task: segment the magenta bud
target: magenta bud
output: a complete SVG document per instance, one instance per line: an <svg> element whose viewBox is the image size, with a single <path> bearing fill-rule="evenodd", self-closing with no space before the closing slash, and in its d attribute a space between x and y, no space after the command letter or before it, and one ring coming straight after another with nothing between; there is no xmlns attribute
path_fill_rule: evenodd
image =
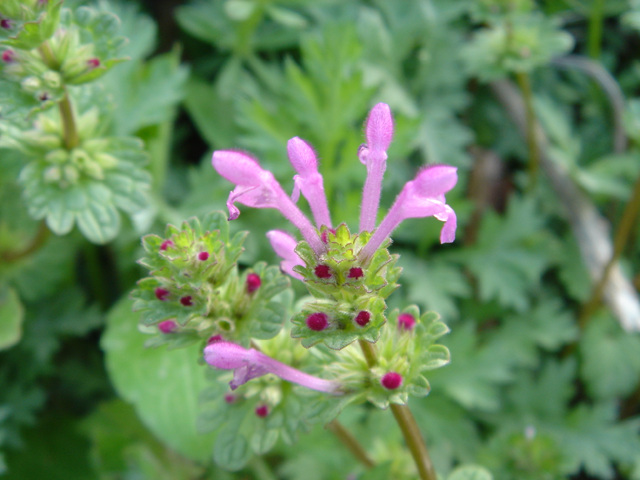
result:
<svg viewBox="0 0 640 480"><path fill-rule="evenodd" d="M255 273L249 273L247 276L246 280L246 284L247 292L251 294L252 293L259 289L261 285L261 279L259 275Z"/></svg>
<svg viewBox="0 0 640 480"><path fill-rule="evenodd" d="M198 258L200 261L204 261L208 260L209 256L209 253L205 251L198 253Z"/></svg>
<svg viewBox="0 0 640 480"><path fill-rule="evenodd" d="M321 239L323 243L327 244L328 242L328 235L329 233L336 234L335 229L326 229L322 232L321 237Z"/></svg>
<svg viewBox="0 0 640 480"><path fill-rule="evenodd" d="M166 240L161 244L160 249L162 251L168 250L167 249L167 248L174 245L173 241L169 240Z"/></svg>
<svg viewBox="0 0 640 480"><path fill-rule="evenodd" d="M266 405L261 405L256 407L255 412L255 413L258 417L263 418L267 417L269 413L269 407Z"/></svg>
<svg viewBox="0 0 640 480"><path fill-rule="evenodd" d="M180 298L180 303L184 306L186 307L191 306L193 305L192 296L185 296Z"/></svg>
<svg viewBox="0 0 640 480"><path fill-rule="evenodd" d="M399 373L395 372L388 372L381 378L380 382L383 387L388 390L394 390L398 388L402 385L403 379Z"/></svg>
<svg viewBox="0 0 640 480"><path fill-rule="evenodd" d="M222 341L224 340L222 336L223 335L218 334L210 337L207 341L207 345L210 345L217 342Z"/></svg>
<svg viewBox="0 0 640 480"><path fill-rule="evenodd" d="M93 69L99 67L101 64L100 60L97 58L92 58L86 61L89 68Z"/></svg>
<svg viewBox="0 0 640 480"><path fill-rule="evenodd" d="M8 19L4 19L0 20L0 27L4 29L10 29L12 25L10 20Z"/></svg>
<svg viewBox="0 0 640 480"><path fill-rule="evenodd" d="M314 270L315 275L319 278L324 278L322 279L330 278L332 275L329 266L325 265L317 265Z"/></svg>
<svg viewBox="0 0 640 480"><path fill-rule="evenodd" d="M355 318L355 323L362 327L366 326L369 322L371 318L371 316L370 312L366 311L360 311Z"/></svg>
<svg viewBox="0 0 640 480"><path fill-rule="evenodd" d="M15 52L9 49L2 52L2 61L6 63L10 63L14 61L15 56Z"/></svg>
<svg viewBox="0 0 640 480"><path fill-rule="evenodd" d="M326 314L321 312L317 312L312 314L307 317L306 322L307 326L312 330L317 331L321 331L327 328L328 324L328 318Z"/></svg>
<svg viewBox="0 0 640 480"><path fill-rule="evenodd" d="M157 287L154 292L157 299L161 301L165 301L169 295L170 294L169 290L166 289L162 287Z"/></svg>
<svg viewBox="0 0 640 480"><path fill-rule="evenodd" d="M177 325L175 321L171 320L167 320L160 322L158 325L158 329L164 334L168 334L173 332L177 327Z"/></svg>
<svg viewBox="0 0 640 480"><path fill-rule="evenodd" d="M401 313L398 317L398 326L400 330L409 331L413 330L416 323L414 316L408 313Z"/></svg>
<svg viewBox="0 0 640 480"><path fill-rule="evenodd" d="M363 272L362 268L358 267L354 267L350 269L348 274L348 278L358 279L362 277L363 277Z"/></svg>
<svg viewBox="0 0 640 480"><path fill-rule="evenodd" d="M228 393L224 395L224 400L227 404L231 404L235 403L238 399L238 396L235 395L231 393Z"/></svg>

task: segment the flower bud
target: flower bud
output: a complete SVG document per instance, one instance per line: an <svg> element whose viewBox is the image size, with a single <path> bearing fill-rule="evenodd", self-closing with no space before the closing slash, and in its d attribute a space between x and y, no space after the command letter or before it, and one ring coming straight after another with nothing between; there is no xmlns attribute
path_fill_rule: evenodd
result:
<svg viewBox="0 0 640 480"><path fill-rule="evenodd" d="M166 289L161 287L157 287L154 292L157 299L161 301L165 301L169 295L170 294L169 290Z"/></svg>
<svg viewBox="0 0 640 480"><path fill-rule="evenodd" d="M362 268L358 267L354 267L350 269L348 274L348 278L357 279L363 277L363 272Z"/></svg>
<svg viewBox="0 0 640 480"><path fill-rule="evenodd" d="M329 266L325 265L317 265L314 270L315 275L319 278L326 279L331 277L332 276L331 271Z"/></svg>
<svg viewBox="0 0 640 480"><path fill-rule="evenodd" d="M260 405L256 407L255 412L255 413L258 417L263 418L267 417L269 413L269 407L266 405Z"/></svg>
<svg viewBox="0 0 640 480"><path fill-rule="evenodd" d="M416 323L414 316L408 313L401 313L398 317L398 328L402 331L412 331Z"/></svg>
<svg viewBox="0 0 640 480"><path fill-rule="evenodd" d="M6 63L10 63L14 61L15 59L15 53L13 50L9 49L2 52L2 61Z"/></svg>
<svg viewBox="0 0 640 480"><path fill-rule="evenodd" d="M246 284L247 292L250 294L256 291L261 285L261 279L259 275L255 273L250 273L247 275Z"/></svg>
<svg viewBox="0 0 640 480"><path fill-rule="evenodd" d="M192 296L184 296L180 298L180 302L183 306L188 307L193 305Z"/></svg>
<svg viewBox="0 0 640 480"><path fill-rule="evenodd" d="M88 60L87 61L87 65L90 69L94 69L100 66L101 64L100 60L97 58L92 58Z"/></svg>
<svg viewBox="0 0 640 480"><path fill-rule="evenodd" d="M160 249L162 251L168 250L167 249L167 248L174 245L173 241L171 240L166 240L161 244Z"/></svg>
<svg viewBox="0 0 640 480"><path fill-rule="evenodd" d="M307 317L306 322L307 326L312 330L317 331L322 331L328 327L328 318L326 314L321 312L317 312L312 314Z"/></svg>
<svg viewBox="0 0 640 480"><path fill-rule="evenodd" d="M399 373L395 372L388 372L381 378L380 382L383 387L388 390L394 390L398 388L402 385L403 379Z"/></svg>
<svg viewBox="0 0 640 480"><path fill-rule="evenodd" d="M167 334L172 333L177 328L177 324L172 320L167 320L163 321L158 324L158 328L162 333Z"/></svg>
<svg viewBox="0 0 640 480"><path fill-rule="evenodd" d="M366 326L369 322L371 318L371 316L370 312L366 311L360 311L357 315L354 320L356 324L362 327Z"/></svg>
<svg viewBox="0 0 640 480"><path fill-rule="evenodd" d="M204 261L208 260L209 256L209 253L205 251L198 253L198 258L200 261Z"/></svg>

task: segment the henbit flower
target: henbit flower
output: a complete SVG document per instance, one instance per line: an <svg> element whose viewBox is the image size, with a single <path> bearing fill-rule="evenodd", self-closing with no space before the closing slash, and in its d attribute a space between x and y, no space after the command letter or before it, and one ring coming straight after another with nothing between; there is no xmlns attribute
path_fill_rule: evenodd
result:
<svg viewBox="0 0 640 480"><path fill-rule="evenodd" d="M235 343L224 341L218 341L207 346L204 350L204 358L207 363L216 368L227 370L234 370L234 376L230 384L231 390L235 389L252 379L271 373L283 379L317 391L335 394L340 394L341 384L335 381L323 379L310 375L280 362L254 349L247 349Z"/></svg>
<svg viewBox="0 0 640 480"><path fill-rule="evenodd" d="M418 174L414 180L407 182L384 219L375 231L368 242L359 254L361 260L365 261L373 255L378 248L397 226L404 220L408 218L418 218L432 216L445 223L441 231L440 239L441 243L451 243L455 239L456 223L456 216L453 210L446 202L444 194L453 188L457 181L457 167L443 165L437 165L424 168Z"/></svg>
<svg viewBox="0 0 640 480"><path fill-rule="evenodd" d="M388 372L381 378L380 382L383 387L388 390L394 390L398 388L402 385L403 381L402 377L399 373L395 372Z"/></svg>
<svg viewBox="0 0 640 480"><path fill-rule="evenodd" d="M367 168L367 176L363 191L360 219L360 231L374 231L381 192L382 179L386 169L387 151L393 136L393 121L389 106L384 103L378 103L371 111L365 125L365 136L368 143L361 146L358 153L359 159Z"/></svg>
<svg viewBox="0 0 640 480"><path fill-rule="evenodd" d="M308 202L318 229L324 225L331 228L331 221L327 202L323 184L323 176L319 173L317 159L313 148L306 142L298 137L294 137L288 141L287 148L289 158L291 163L298 174L294 176L294 189L292 195L292 201L297 202L301 192Z"/></svg>
<svg viewBox="0 0 640 480"><path fill-rule="evenodd" d="M260 287L262 282L260 277L258 274L254 273L250 273L247 275L246 282L246 288L248 293L251 294L258 290Z"/></svg>
<svg viewBox="0 0 640 480"><path fill-rule="evenodd" d="M297 244L295 238L286 232L279 230L270 230L266 235L270 242L272 247L278 256L282 258L283 260L280 265L281 270L285 273L296 279L303 280L302 276L294 271L293 268L297 265L304 265L304 263L295 251Z"/></svg>
<svg viewBox="0 0 640 480"><path fill-rule="evenodd" d="M230 221L238 218L240 212L233 202L238 202L254 208L274 208L280 211L284 217L299 229L303 237L318 255L324 252L326 248L312 224L284 191L271 172L263 169L255 159L242 152L227 150L213 152L212 162L213 166L221 176L235 184L236 188L230 193L227 203Z"/></svg>

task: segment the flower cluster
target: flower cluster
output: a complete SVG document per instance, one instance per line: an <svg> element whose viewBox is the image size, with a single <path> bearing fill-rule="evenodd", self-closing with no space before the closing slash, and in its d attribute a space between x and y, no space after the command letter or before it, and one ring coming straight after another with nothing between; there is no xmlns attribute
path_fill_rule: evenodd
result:
<svg viewBox="0 0 640 480"><path fill-rule="evenodd" d="M142 240L147 256L139 262L150 270L150 276L140 281L133 295L136 300L134 308L141 311L143 325L156 326L163 335L154 337L152 344L169 343L177 345L196 340L215 341L221 338L248 346L251 338L271 338L280 331L283 321L282 311L286 311L286 305L272 297L287 289L290 281L275 268L259 263L242 274L238 274L236 262L243 249L242 245L246 232L240 232L230 239L226 220L222 212L213 212L201 221L194 219L184 223L180 229L170 225L164 237L149 235Z"/></svg>
<svg viewBox="0 0 640 480"><path fill-rule="evenodd" d="M333 229L323 185L323 178L318 169L318 160L312 147L302 139L295 137L288 141L287 150L290 161L297 173L294 178L295 186L291 197L286 194L272 173L262 168L256 159L240 151L215 151L211 163L222 176L236 185L228 199L229 219L236 219L240 213L235 203L258 208L273 208L279 210L301 233L304 241L298 242L286 232L275 230L267 234L276 253L283 258L281 267L284 272L304 282L316 301L309 303L293 320L293 336L302 338L305 346L322 343L334 349L341 349L358 339L375 342L385 321L386 298L395 288L400 271L395 265L396 258L387 251L390 234L404 219L433 216L444 222L440 238L442 243L451 242L455 239L456 219L454 211L446 202L444 196L457 182L456 168L443 165L430 166L422 169L413 180L406 183L383 220L376 226L383 176L386 169L387 151L393 137L393 121L388 105L379 102L371 111L365 125L366 143L359 148L358 157L366 167L367 176L363 190L359 233L352 234L344 223ZM314 219L315 226L295 204L301 194L307 199Z"/></svg>

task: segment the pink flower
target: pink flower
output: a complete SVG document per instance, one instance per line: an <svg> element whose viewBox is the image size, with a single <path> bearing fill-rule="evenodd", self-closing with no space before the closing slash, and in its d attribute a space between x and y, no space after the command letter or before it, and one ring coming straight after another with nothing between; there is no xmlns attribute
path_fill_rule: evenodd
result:
<svg viewBox="0 0 640 480"><path fill-rule="evenodd" d="M271 172L262 169L255 159L242 152L226 150L227 151L214 151L212 159L212 164L219 174L237 186L230 194L227 203L230 221L238 218L240 213L234 202L236 202L255 208L274 208L278 210L294 225L299 229L302 235L316 253L320 254L325 251L325 247L313 225L286 194Z"/></svg>
<svg viewBox="0 0 640 480"><path fill-rule="evenodd" d="M393 119L388 105L384 103L378 103L371 111L365 124L365 135L368 143L360 147L358 154L360 160L367 168L367 177L363 191L360 220L360 231L373 231L375 227L383 176L386 169L387 151L393 136Z"/></svg>
<svg viewBox="0 0 640 480"><path fill-rule="evenodd" d="M455 239L456 223L456 215L452 208L446 204L444 194L453 188L457 181L457 168L444 165L437 165L423 168L414 180L407 182L384 219L375 231L369 241L360 252L360 257L363 261L369 258L398 225L405 219L433 216L445 223L441 231L440 239L441 243L451 243Z"/></svg>
<svg viewBox="0 0 640 480"><path fill-rule="evenodd" d="M297 279L301 280L304 278L293 270L293 267L297 265L304 265L304 263L296 253L295 249L297 245L295 238L286 232L279 230L271 230L266 234L276 254L283 259L280 265L282 271L287 274Z"/></svg>
<svg viewBox="0 0 640 480"><path fill-rule="evenodd" d="M308 202L313 214L318 229L324 225L331 228L331 221L324 189L322 176L318 171L318 165L315 153L310 145L306 142L298 137L294 137L288 141L287 148L289 158L291 163L298 174L294 176L294 190L292 194L293 201L297 202L300 192L304 195Z"/></svg>
<svg viewBox="0 0 640 480"><path fill-rule="evenodd" d="M235 389L252 379L271 373L283 379L314 390L335 394L340 394L341 384L335 381L323 379L310 375L280 362L254 349L247 349L234 343L225 341L218 341L207 346L204 350L204 358L206 362L215 368L234 371L234 376L230 384L231 390Z"/></svg>

